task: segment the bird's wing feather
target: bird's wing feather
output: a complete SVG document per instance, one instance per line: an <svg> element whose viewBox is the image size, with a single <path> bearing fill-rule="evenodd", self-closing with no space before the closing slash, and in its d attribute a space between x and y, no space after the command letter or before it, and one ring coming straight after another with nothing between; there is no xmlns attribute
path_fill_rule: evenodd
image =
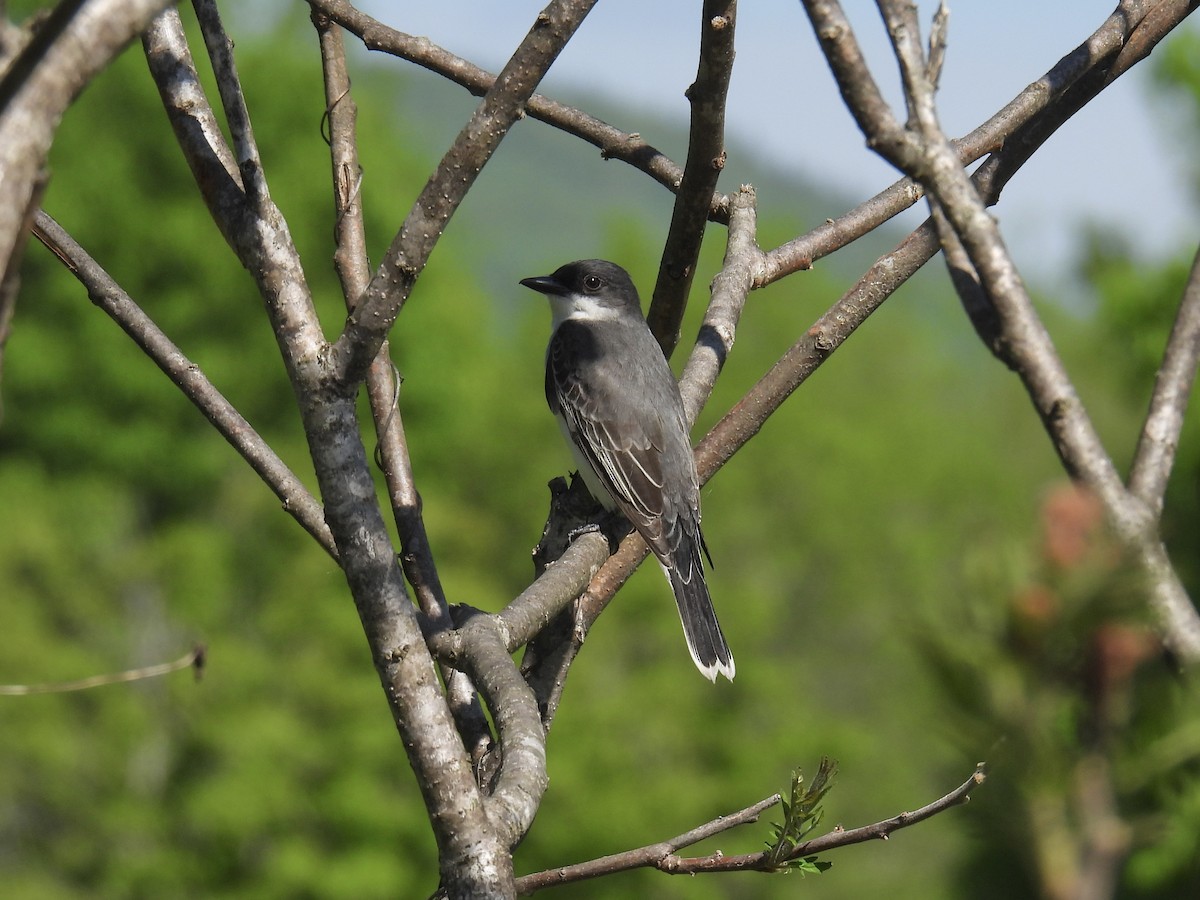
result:
<svg viewBox="0 0 1200 900"><path fill-rule="evenodd" d="M673 542L664 531L669 524L673 524L678 511L665 509L665 480L662 464L662 453L672 427L684 434L681 409L658 409L639 402L640 391L628 382L629 372L616 372L623 379L618 383L604 379L601 368L589 364L596 359L590 327L566 321L558 328L548 350L546 385L547 398L552 410L563 419L571 438L613 500L660 557L670 558ZM622 410L620 419L608 418L612 410ZM611 400L620 391L619 403Z"/></svg>

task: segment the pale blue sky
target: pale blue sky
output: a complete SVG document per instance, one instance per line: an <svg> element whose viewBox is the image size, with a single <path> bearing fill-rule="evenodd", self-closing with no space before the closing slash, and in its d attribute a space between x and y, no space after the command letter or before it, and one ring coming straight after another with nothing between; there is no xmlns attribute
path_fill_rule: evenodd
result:
<svg viewBox="0 0 1200 900"><path fill-rule="evenodd" d="M1150 101L1144 64L1120 80L1051 139L1008 187L996 211L1022 267L1043 279L1071 264L1073 224L1088 217L1119 225L1146 251L1175 249L1198 240L1197 216L1180 186L1181 150L1172 146L1161 105ZM748 0L739 7L738 48L728 114L728 132L741 146L752 146L774 165L831 183L858 201L893 181L894 171L864 148L862 138L842 105L798 0ZM951 4L949 47L939 98L942 123L952 135L962 134L982 121L1089 35L1113 9L1113 0L1009 0L1003 3L963 0ZM695 75L700 4L694 0L602 0L542 83L542 92L561 100L600 93L685 120L689 110L683 92ZM405 4L368 0L362 7L399 30L421 35L495 72L528 29L543 0L451 0ZM894 64L873 2L846 2L878 80L898 99ZM937 3L921 2L922 22L927 23ZM619 127L635 130L639 122L615 121Z"/></svg>

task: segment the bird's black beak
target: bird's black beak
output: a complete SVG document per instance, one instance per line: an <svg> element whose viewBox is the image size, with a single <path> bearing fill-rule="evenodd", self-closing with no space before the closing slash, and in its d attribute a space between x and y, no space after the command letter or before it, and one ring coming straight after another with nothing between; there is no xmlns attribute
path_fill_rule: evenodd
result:
<svg viewBox="0 0 1200 900"><path fill-rule="evenodd" d="M565 287L552 276L536 276L522 279L519 283L524 286L543 294L554 295L560 295L566 292Z"/></svg>

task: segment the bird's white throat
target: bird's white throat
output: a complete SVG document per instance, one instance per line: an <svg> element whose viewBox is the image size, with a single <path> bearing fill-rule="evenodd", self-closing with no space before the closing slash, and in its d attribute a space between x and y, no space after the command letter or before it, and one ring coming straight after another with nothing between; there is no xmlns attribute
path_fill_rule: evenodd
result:
<svg viewBox="0 0 1200 900"><path fill-rule="evenodd" d="M569 319L579 321L598 321L613 320L620 317L622 311L600 301L591 295L574 293L563 295L548 295L552 316L552 329L556 329L561 324Z"/></svg>

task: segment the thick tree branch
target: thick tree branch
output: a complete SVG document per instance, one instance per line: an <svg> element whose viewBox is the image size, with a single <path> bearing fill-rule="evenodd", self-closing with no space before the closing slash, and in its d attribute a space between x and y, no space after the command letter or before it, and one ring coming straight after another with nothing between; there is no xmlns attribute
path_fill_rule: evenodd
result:
<svg viewBox="0 0 1200 900"><path fill-rule="evenodd" d="M489 821L467 756L404 584L376 498L367 455L360 438L355 403L357 384L332 375L325 343L295 247L280 212L268 198L264 181L253 199L247 199L241 187L222 166L219 134L206 127L213 115L199 87L178 16L161 15L146 36L147 57L186 157L191 161L202 193L235 253L254 278L263 298L296 396L325 506L325 515L383 687L424 799L438 846L443 883L462 896L511 893L511 863L508 846ZM239 160L242 180L261 177L255 161L244 153ZM377 353L381 340L364 357L364 370Z"/></svg>
<svg viewBox="0 0 1200 900"><path fill-rule="evenodd" d="M326 109L334 191L335 237L334 260L348 311L369 284L370 276L362 211L362 174L358 157L356 131L357 109L353 100L340 29L326 17L314 12L313 19L319 35L326 96ZM398 403L400 385L394 374L386 340L367 373L367 389L376 430L378 456L388 487L389 496L402 547L402 563L424 615L442 627L450 627L447 604L425 535Z"/></svg>
<svg viewBox="0 0 1200 900"><path fill-rule="evenodd" d="M0 82L0 280L8 280L19 262L18 251L22 249L35 194L44 180L43 166L61 117L76 96L146 25L149 20L168 4L165 0L92 0L83 4L65 3L49 18L45 35L30 38L8 65Z"/></svg>
<svg viewBox="0 0 1200 900"><path fill-rule="evenodd" d="M367 373L366 386L377 438L377 459L384 474L401 548L400 559L407 579L428 622L436 628L452 628L445 597L424 526L419 495L416 490L399 405L400 381L391 362L389 343L385 340ZM362 173L357 150L357 108L352 95L341 29L315 10L311 16L319 37L326 97L326 110L334 192L335 232L334 261L348 310L370 281L362 203ZM446 667L441 674L447 685L447 696L459 730L475 764L493 747L491 729L466 674Z"/></svg>
<svg viewBox="0 0 1200 900"><path fill-rule="evenodd" d="M1148 506L1156 518L1161 515L1164 495L1174 462L1192 387L1200 364L1200 250L1194 258L1187 283L1156 379L1148 413L1141 432L1129 479L1130 492Z"/></svg>
<svg viewBox="0 0 1200 900"><path fill-rule="evenodd" d="M700 57L696 79L686 93L691 107L688 153L682 180L679 185L647 319L667 358L674 352L691 288L713 196L726 159L724 144L725 109L734 59L734 44L737 5L735 0L704 0L701 19Z"/></svg>
<svg viewBox="0 0 1200 900"><path fill-rule="evenodd" d="M300 480L254 429L215 387L195 363L185 356L125 291L57 222L43 211L35 216L34 233L64 264L88 291L90 299L116 322L201 412L279 498L285 510L297 520L335 560L337 552L321 506Z"/></svg>
<svg viewBox="0 0 1200 900"><path fill-rule="evenodd" d="M193 5L215 76L219 95L232 140L235 160L247 198L260 218L270 216L270 199L260 158L233 53L233 43L224 29L215 0L193 0Z"/></svg>
<svg viewBox="0 0 1200 900"><path fill-rule="evenodd" d="M293 384L317 385L322 379L322 360L326 347L299 256L280 210L270 201L257 153L253 148L248 119L235 128L237 181L228 169L229 154L199 80L180 18L172 9L155 18L143 37L147 59L174 131L211 214L242 265L250 272L263 299ZM231 59L221 76L226 94L240 93ZM230 95L225 102L234 109L235 118L244 115L244 102ZM256 186L249 197L245 187L248 181ZM222 44L222 38L214 35L213 42Z"/></svg>
<svg viewBox="0 0 1200 900"><path fill-rule="evenodd" d="M902 73L911 119L905 142L895 142L887 138L891 160L917 178L944 211L997 313L1006 349L1069 474L1085 483L1103 501L1109 519L1122 542L1132 549L1147 582L1147 592L1169 645L1187 662L1200 661L1200 618L1170 565L1156 531L1156 521L1146 506L1126 491L1081 402L1047 332L1036 313L994 220L988 215L985 204L937 122L936 107L912 7L895 0L879 0ZM891 127L859 109L855 115L865 129L878 128L879 135L867 130L868 143ZM851 92L842 92L848 105L862 102ZM843 36L848 41L855 41L852 33Z"/></svg>
<svg viewBox="0 0 1200 900"><path fill-rule="evenodd" d="M534 89L597 0L553 0L542 13L435 170L389 248L374 278L355 306L343 332L332 349L334 369L343 383L357 384L376 355L444 229L482 169L520 115Z"/></svg>
<svg viewBox="0 0 1200 900"><path fill-rule="evenodd" d="M69 27L87 0L64 0L57 4L32 28L33 16L21 27L11 25L4 16L7 10L0 14L0 35L3 39L0 45L0 116L4 113L8 106L28 82Z"/></svg>
<svg viewBox="0 0 1200 900"><path fill-rule="evenodd" d="M459 633L465 652L462 662L473 683L478 686L496 722L500 757L499 768L489 785L490 794L484 801L486 813L505 845L511 849L522 839L532 823L548 783L544 729L535 696L513 662L501 621L495 617L471 610Z"/></svg>

